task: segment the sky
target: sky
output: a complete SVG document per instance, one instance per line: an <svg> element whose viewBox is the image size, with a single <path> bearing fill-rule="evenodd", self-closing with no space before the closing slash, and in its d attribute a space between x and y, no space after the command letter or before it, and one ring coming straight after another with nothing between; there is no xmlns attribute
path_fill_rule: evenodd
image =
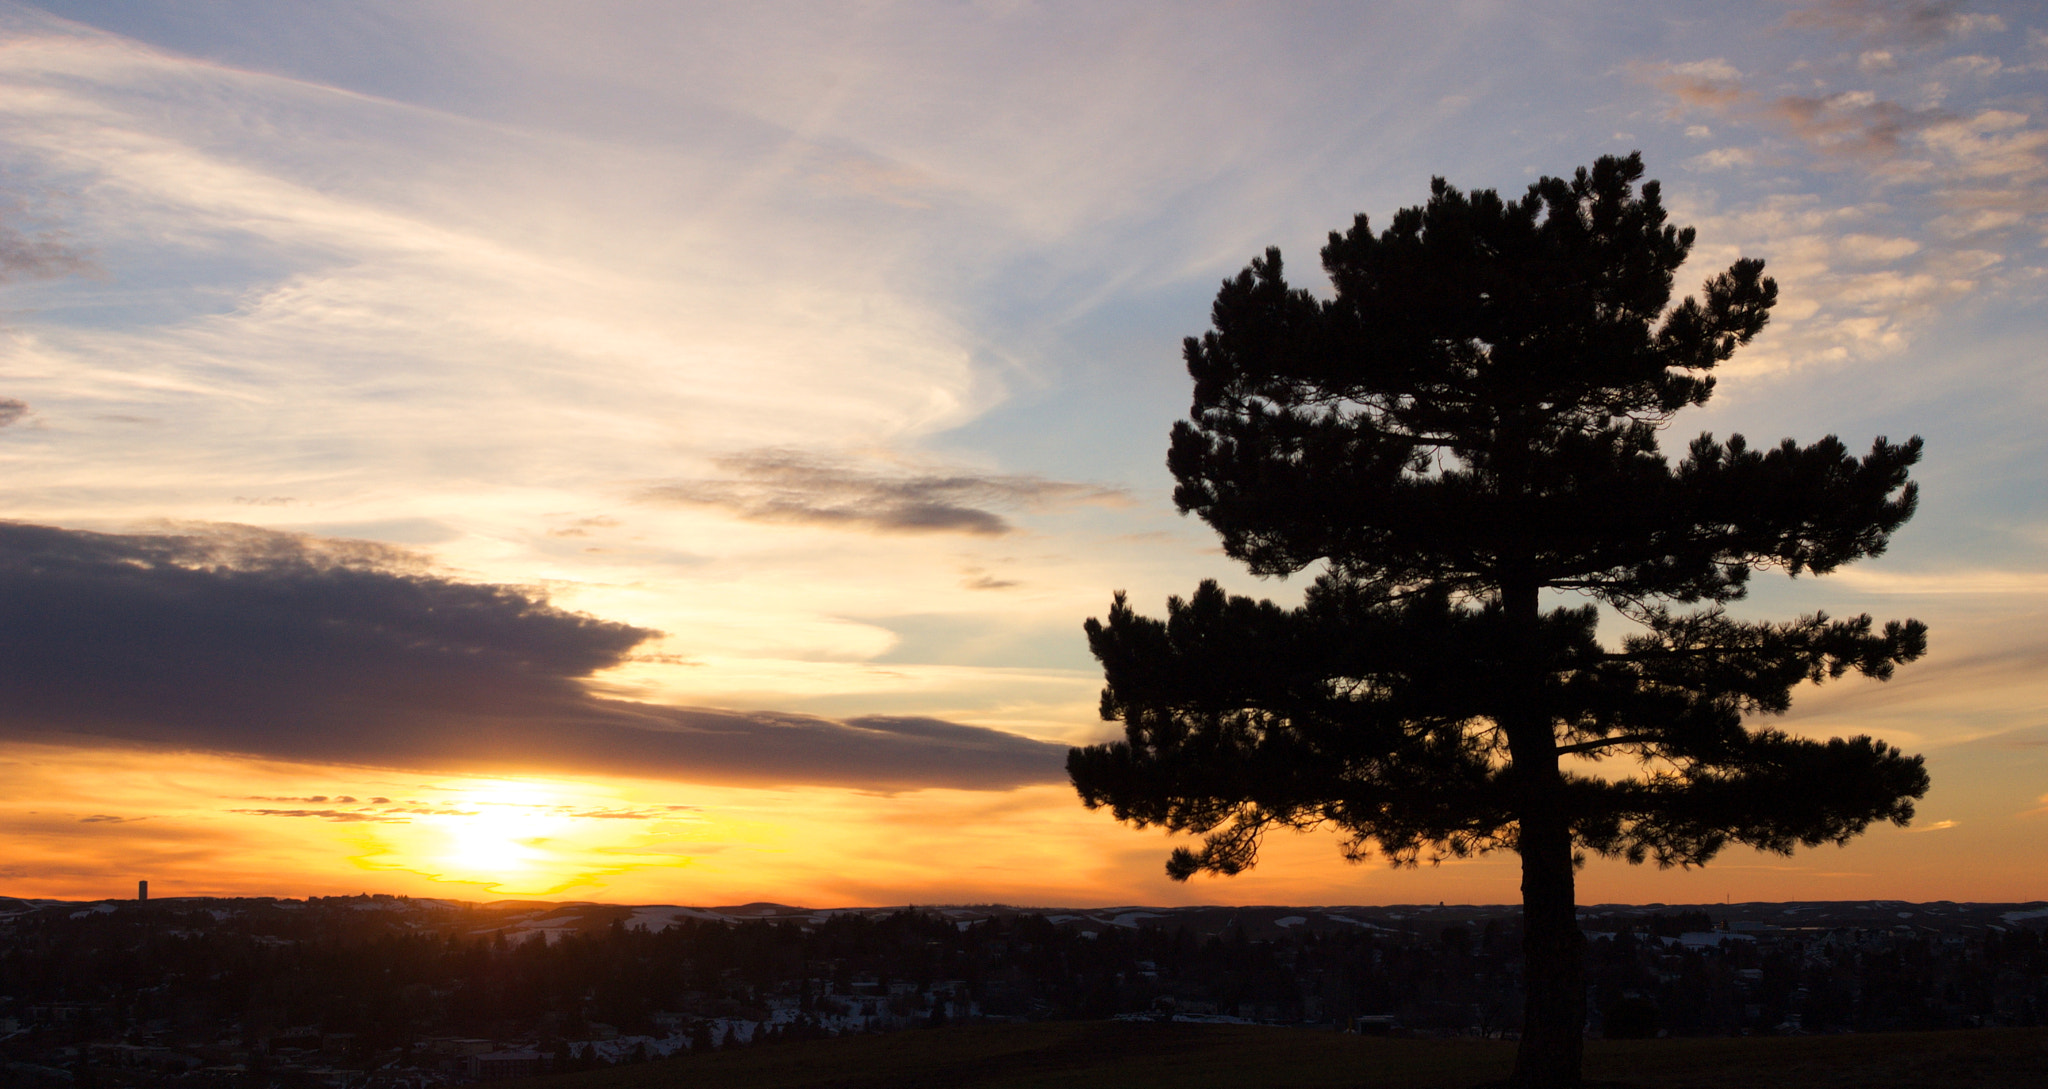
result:
<svg viewBox="0 0 2048 1089"><path fill-rule="evenodd" d="M2048 210L2048 17L2030 3L1044 3L537 3L526 0L0 0L0 775L0 894L72 898L185 895L399 894L713 904L1513 903L1520 895L1512 856L1402 869L1344 862L1333 832L1277 835L1251 873L1175 884L1162 871L1172 840L1081 807L1062 771L1067 747L1113 739L1080 625L1124 589L1144 612L1212 577L1233 591L1297 602L1303 581L1253 579L1172 504L1165 438L1190 398L1178 343L1204 331L1217 283L1275 244L1307 282L1327 232L1425 200L1431 179L1506 192L1639 149L1677 222L1699 231L1681 293L1743 256L1764 258L1782 293L1770 327L1721 371L1715 400L1674 420L1667 451L1701 430L1776 440L1924 436L1920 509L1884 556L1819 579L1761 575L1738 614L1918 617L1932 628L1930 653L1886 684L1848 680L1801 692L1778 727L1817 737L1870 733L1925 757L1934 783L1912 825L1785 857L1734 849L1696 871L1592 860L1579 875L1581 902L2048 899Z"/></svg>

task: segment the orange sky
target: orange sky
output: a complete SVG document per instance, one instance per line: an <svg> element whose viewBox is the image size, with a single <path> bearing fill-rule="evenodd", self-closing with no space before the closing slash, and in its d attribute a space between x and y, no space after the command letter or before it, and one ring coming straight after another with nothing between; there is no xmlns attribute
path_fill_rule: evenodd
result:
<svg viewBox="0 0 2048 1089"><path fill-rule="evenodd" d="M1106 813L1087 812L1060 784L1001 791L922 790L891 794L820 788L769 790L605 777L571 779L448 777L187 755L177 756L15 744L0 750L0 763L15 798L0 806L8 894L79 899L132 895L133 880L149 879L153 895L336 895L370 891L464 899L520 897L712 905L768 899L806 905L997 902L1059 906L1213 903L1500 903L1518 900L1517 862L1509 855L1397 871L1378 862L1346 864L1331 833L1277 834L1255 871L1176 884L1162 875L1167 838L1119 827ZM1929 762L1936 785L1913 828L1879 827L1846 847L1823 847L1784 857L1732 849L1706 868L1684 871L1593 860L1579 875L1582 903L1818 899L2027 901L2042 898L2035 860L2048 818L2041 757L1993 741L1941 751Z"/></svg>
<svg viewBox="0 0 2048 1089"><path fill-rule="evenodd" d="M1895 4L1546 5L902 4L784 12L772 5L452 0L436 4L0 2L0 894L78 898L152 894L525 896L696 904L1513 902L1511 858L1402 871L1343 864L1331 833L1275 836L1253 873L1176 885L1161 873L1169 842L1080 807L1060 770L1066 746L1111 738L1080 626L1122 589L1144 613L1213 576L1232 591L1298 601L1302 583L1253 580L1172 505L1166 432L1188 406L1179 338L1203 331L1217 282L1277 243L1304 282L1326 231L1421 201L1432 177L1504 190L1640 148L1675 220L1700 232L1681 292L1742 254L1765 258L1783 293L1769 329L1720 373L1714 401L1673 423L1666 452L1693 435L1927 437L1920 512L1883 557L1819 580L1762 574L1740 615L1783 620L1813 610L1926 620L1932 649L1886 685L1851 680L1801 693L1783 727L1818 737L1868 733L1926 756L1934 784L1913 824L1787 858L1734 851L1690 873L1590 862L1582 901L2048 899L2048 389L2039 349L2048 334L2048 25L2035 4L1979 3L1918 17Z"/></svg>

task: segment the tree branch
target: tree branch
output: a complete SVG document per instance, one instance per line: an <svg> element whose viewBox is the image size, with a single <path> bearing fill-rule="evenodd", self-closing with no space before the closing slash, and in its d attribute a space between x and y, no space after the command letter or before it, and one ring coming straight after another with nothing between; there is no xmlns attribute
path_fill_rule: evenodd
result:
<svg viewBox="0 0 2048 1089"><path fill-rule="evenodd" d="M1595 751L1605 747L1645 742L1657 740L1653 735L1631 734L1578 743L1557 748L1556 752L1560 755L1568 755Z"/></svg>

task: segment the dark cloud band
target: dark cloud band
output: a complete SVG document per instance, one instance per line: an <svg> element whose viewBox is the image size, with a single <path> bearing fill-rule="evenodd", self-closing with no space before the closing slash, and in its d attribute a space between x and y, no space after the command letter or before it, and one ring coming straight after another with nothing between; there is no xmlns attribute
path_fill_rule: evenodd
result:
<svg viewBox="0 0 2048 1089"><path fill-rule="evenodd" d="M105 741L354 765L490 772L598 773L751 784L827 784L882 791L935 787L998 789L1059 779L1064 748L993 730L928 719L872 717L841 721L798 715L666 707L596 698L580 683L658 633L565 611L519 588L458 582L426 574L416 557L380 545L319 540L240 527L208 527L178 535L110 535L0 522L0 737Z"/></svg>
<svg viewBox="0 0 2048 1089"><path fill-rule="evenodd" d="M729 475L723 478L674 481L645 489L641 497L650 501L716 507L751 521L798 524L896 534L941 533L998 536L1014 531L999 509L1078 503L1123 502L1123 493L1109 489L1030 476L988 475L961 472L890 474L875 473L800 451L773 448L720 459L715 463Z"/></svg>

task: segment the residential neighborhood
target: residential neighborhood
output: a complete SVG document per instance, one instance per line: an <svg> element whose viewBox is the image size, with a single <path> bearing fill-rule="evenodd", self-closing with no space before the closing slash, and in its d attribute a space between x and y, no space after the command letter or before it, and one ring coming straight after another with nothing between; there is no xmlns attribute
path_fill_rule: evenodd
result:
<svg viewBox="0 0 2048 1089"><path fill-rule="evenodd" d="M982 906L817 910L765 904L712 908L506 901L484 904L367 895L308 899L0 900L0 1086L97 1088L168 1085L231 1089L409 1089L497 1080L832 1035L916 1030L957 1023L1085 1018L1223 1021L1388 1035L1514 1037L1521 1007L1518 908L1465 906L1046 909ZM1582 910L1595 1036L1833 1033L2040 1024L2048 1010L2048 905L1856 903L1596 906Z"/></svg>

